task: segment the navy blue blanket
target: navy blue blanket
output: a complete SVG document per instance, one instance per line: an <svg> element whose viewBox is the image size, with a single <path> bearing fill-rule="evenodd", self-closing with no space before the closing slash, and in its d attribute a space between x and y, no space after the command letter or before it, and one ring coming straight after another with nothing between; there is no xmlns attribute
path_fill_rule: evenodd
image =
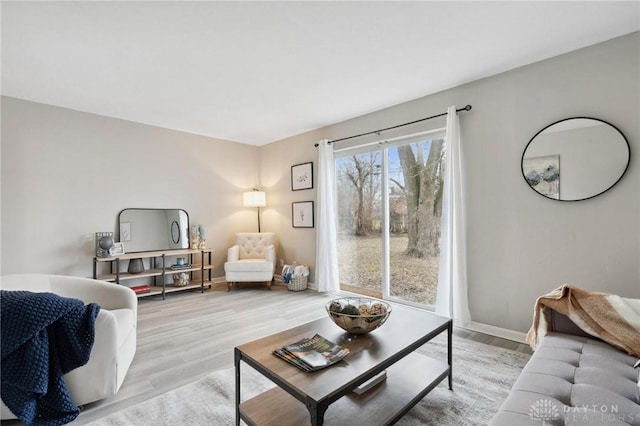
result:
<svg viewBox="0 0 640 426"><path fill-rule="evenodd" d="M27 425L41 426L60 425L70 422L78 416L79 410L71 398L63 378L64 374L87 363L94 341L95 320L100 308L96 303L85 306L84 302L78 299L66 298L50 293L36 293L25 291L12 291L0 290L1 358L1 399L13 413Z"/></svg>

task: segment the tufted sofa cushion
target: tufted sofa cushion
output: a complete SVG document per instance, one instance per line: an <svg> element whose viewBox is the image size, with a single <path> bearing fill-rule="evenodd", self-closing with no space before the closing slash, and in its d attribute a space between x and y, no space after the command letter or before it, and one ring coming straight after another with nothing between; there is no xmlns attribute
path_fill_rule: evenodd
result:
<svg viewBox="0 0 640 426"><path fill-rule="evenodd" d="M622 352L606 343L596 339L564 333L551 332L542 339L539 347L523 370L497 414L492 420L490 425L581 425L640 425L640 396L639 377L640 369L632 367L637 359Z"/></svg>

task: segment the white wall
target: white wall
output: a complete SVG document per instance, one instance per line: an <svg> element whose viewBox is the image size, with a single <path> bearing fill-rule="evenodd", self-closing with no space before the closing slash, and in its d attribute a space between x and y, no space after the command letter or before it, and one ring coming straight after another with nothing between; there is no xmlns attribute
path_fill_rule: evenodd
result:
<svg viewBox="0 0 640 426"><path fill-rule="evenodd" d="M224 275L222 267L233 233L253 229L255 225L255 209L242 208L242 192L259 182L259 151L257 147L225 141L9 98L2 97L2 230L2 273L36 272L91 276L94 251L94 232L99 231L116 231L117 214L124 208L183 208L189 213L191 224L204 224L207 232L207 246L214 248L215 277Z"/></svg>
<svg viewBox="0 0 640 426"><path fill-rule="evenodd" d="M270 204L269 225L280 233L286 259L315 264L315 234L306 230L293 229L289 223L291 201L316 200L315 190L291 192L288 166L305 161L318 161L314 143L323 138L332 139L365 132L441 113L450 105L473 105L473 110L460 115L466 185L468 268L470 307L474 321L497 327L525 332L530 326L535 298L564 283L570 283L589 289L614 293L640 299L640 171L637 161L640 150L640 32L458 87L384 110L265 146L261 153L263 180L276 195ZM613 189L594 199L574 203L549 200L533 192L523 179L520 168L522 152L533 135L550 123L573 116L596 117L612 123L626 135L631 147L631 163L626 175ZM433 120L425 124L406 129L411 132L444 125L444 121Z"/></svg>
<svg viewBox="0 0 640 426"><path fill-rule="evenodd" d="M125 207L166 207L187 209L192 222L206 225L209 246L216 249L214 275L221 276L226 249L236 232L256 229L256 210L241 208L241 192L261 183L267 193L267 207L263 209L263 230L277 232L280 242L279 258L315 266L315 229L294 229L291 225L291 202L316 200L316 189L291 192L290 165L312 161L317 175L317 150L312 144L323 138L331 139L381 128L444 112L449 105L473 105L473 111L460 114L466 176L468 220L468 271L471 314L476 322L524 332L529 328L535 298L565 282L640 299L640 169L636 164L640 146L640 32L627 36L308 133L258 148L9 98L2 98L1 188L2 192L2 273L41 272L90 276L94 231L115 230L117 213ZM631 164L624 178L609 192L590 200L572 203L552 201L533 192L523 180L520 169L521 154L530 138L547 124L572 116L591 116L611 122L625 134L631 146ZM434 120L427 124L410 127L411 132L444 125L444 121Z"/></svg>

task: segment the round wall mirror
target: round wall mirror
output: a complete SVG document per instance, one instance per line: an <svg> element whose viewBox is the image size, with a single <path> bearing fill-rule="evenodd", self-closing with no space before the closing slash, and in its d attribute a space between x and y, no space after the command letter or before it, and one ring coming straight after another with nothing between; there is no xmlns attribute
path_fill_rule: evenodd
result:
<svg viewBox="0 0 640 426"><path fill-rule="evenodd" d="M575 201L588 199L603 193L615 185L622 177L628 168L630 156L629 143L621 131L611 124L599 119L583 117L576 117L558 121L544 128L534 135L525 148L521 161L522 173L526 182L533 190L547 198L564 201Z"/></svg>

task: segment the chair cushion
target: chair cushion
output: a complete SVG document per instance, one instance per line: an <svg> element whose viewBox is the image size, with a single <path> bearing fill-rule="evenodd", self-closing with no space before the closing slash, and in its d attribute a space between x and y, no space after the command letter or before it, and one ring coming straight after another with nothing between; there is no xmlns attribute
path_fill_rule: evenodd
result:
<svg viewBox="0 0 640 426"><path fill-rule="evenodd" d="M263 259L244 259L239 261L231 262L227 262L223 265L226 272L271 272L273 269L273 264Z"/></svg>

